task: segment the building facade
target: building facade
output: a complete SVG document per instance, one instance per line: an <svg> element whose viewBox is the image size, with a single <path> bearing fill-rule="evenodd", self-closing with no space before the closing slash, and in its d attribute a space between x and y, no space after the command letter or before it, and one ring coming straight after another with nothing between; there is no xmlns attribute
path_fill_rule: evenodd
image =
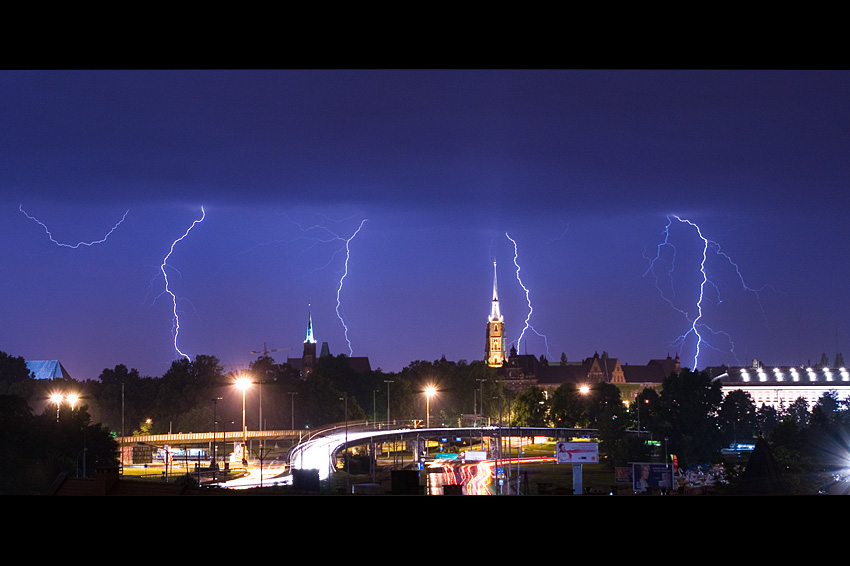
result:
<svg viewBox="0 0 850 566"><path fill-rule="evenodd" d="M850 372L844 367L835 368L808 366L781 366L767 367L758 360L754 360L750 366L728 366L710 367L705 370L714 379L719 379L724 395L737 389L749 393L757 407L764 405L780 410L787 407L801 397L806 401L810 411L825 393L835 392L839 401L850 400Z"/></svg>

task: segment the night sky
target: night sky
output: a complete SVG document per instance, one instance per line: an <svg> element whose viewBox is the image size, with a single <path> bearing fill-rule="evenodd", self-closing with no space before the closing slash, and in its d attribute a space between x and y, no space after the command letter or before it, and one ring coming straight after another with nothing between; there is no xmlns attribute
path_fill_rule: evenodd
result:
<svg viewBox="0 0 850 566"><path fill-rule="evenodd" d="M695 335L676 340L691 328L703 289L699 367L723 364L799 364L850 351L847 219L850 177L850 73L756 71L251 71L65 72L0 72L0 350L29 360L59 359L74 379L95 379L104 368L123 364L160 377L180 355L174 348L172 303L160 268L174 241L206 213L168 257L169 288L177 297L180 351L217 356L228 371L246 367L266 345L279 362L301 354L310 304L317 341L328 341L331 353L370 357L372 367L396 372L413 360L482 360L495 259L509 345L518 341L530 311L514 265L513 237L533 312L526 330L519 351L576 361L604 351L628 364L679 354L685 367L694 366ZM700 270L704 245L696 228L674 217L696 223L708 241L705 285Z"/></svg>

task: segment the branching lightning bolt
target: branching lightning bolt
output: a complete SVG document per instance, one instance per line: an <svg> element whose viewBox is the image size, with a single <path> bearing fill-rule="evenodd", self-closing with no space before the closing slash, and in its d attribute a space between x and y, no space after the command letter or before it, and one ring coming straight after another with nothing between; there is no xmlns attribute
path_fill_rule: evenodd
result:
<svg viewBox="0 0 850 566"><path fill-rule="evenodd" d="M521 269L518 263L518 249L516 241L510 237L508 233L506 233L506 237L511 241L514 247L514 256L513 260L516 267L516 277L518 282L525 292L527 302L529 311L525 321L525 325L517 341L517 350L519 351L521 342L527 329L530 330L539 336L543 338L546 348L547 354L547 358L551 358L549 350L548 337L540 333L529 323L533 312L529 289L524 285L520 276L520 271Z"/></svg>
<svg viewBox="0 0 850 566"><path fill-rule="evenodd" d="M173 336L174 348L179 355L187 360L191 360L190 356L182 352L178 346L178 338L180 326L177 305L177 298L174 293L170 290L168 276L166 270L168 260L172 254L177 243L178 243L188 236L189 233L194 227L205 219L205 211L203 205L201 208L202 215L200 219L194 221L185 232L184 234L173 242L168 253L164 258L160 267L165 283L165 293L171 296L172 300L173 314Z"/></svg>
<svg viewBox="0 0 850 566"><path fill-rule="evenodd" d="M324 265L314 268L304 275L305 277L312 273L326 268L333 263L336 258L344 249L346 254L343 273L339 280L336 296L336 313L343 327L345 338L349 348L349 355L353 355L353 349L348 334L348 329L341 311L341 295L345 280L348 274L348 265L350 257L350 243L358 234L367 220L362 220L357 229L350 237L346 238L339 235L325 225L315 224L307 227L293 220L287 216L288 221L298 227L302 235L288 242L299 240L306 240L312 242L304 251L311 249L318 244L338 241L344 242L344 246L334 251ZM321 213L320 215L334 222L343 222L357 215L350 216L340 221L331 219Z"/></svg>
<svg viewBox="0 0 850 566"><path fill-rule="evenodd" d="M122 217L109 231L102 239L89 242L85 242L81 241L76 244L69 244L60 242L55 239L46 225L36 218L28 214L19 203L19 209L28 219L32 220L42 226L52 242L58 246L76 249L82 246L92 246L98 244L104 243L125 219L130 210L127 210Z"/></svg>
<svg viewBox="0 0 850 566"><path fill-rule="evenodd" d="M675 268L676 248L670 242L670 228L674 219L695 229L698 236L703 243L702 253L699 270L702 276L699 288L699 295L695 305L697 315L692 317L690 313L676 306L661 288L656 277L656 287L664 300L685 317L691 323L688 331L678 337L673 344L680 345L692 334L696 337L696 342L693 369L697 368L702 346L721 351L709 342L700 331L723 336L728 340L731 346L730 353L737 359L734 349L734 343L731 337L727 332L714 330L703 322L703 303L706 297L706 287L710 285L715 291L718 305L722 302L719 287L710 280L706 268L710 248L714 248L714 253L722 257L733 267L744 290L751 292L755 295L764 317L764 310L762 306L759 293L770 285L766 285L759 289L754 289L748 286L745 281L738 265L721 248L715 241L707 239L703 234L699 226L690 220L684 219L676 215L667 216L668 222L664 230L664 240L658 245L656 256L652 260L644 276L653 272L656 262L660 261L663 248L669 247L673 252L668 275L672 281L672 275Z"/></svg>
<svg viewBox="0 0 850 566"><path fill-rule="evenodd" d="M344 272L340 279L337 294L336 313L344 328L344 335L349 348L350 356L353 355L353 351L351 343L348 337L348 328L340 312L341 302L341 293L344 281L348 273L348 264L350 257L350 243L357 235L362 228L366 221L366 219L364 219L359 226L352 236L345 240L346 260L345 258Z"/></svg>

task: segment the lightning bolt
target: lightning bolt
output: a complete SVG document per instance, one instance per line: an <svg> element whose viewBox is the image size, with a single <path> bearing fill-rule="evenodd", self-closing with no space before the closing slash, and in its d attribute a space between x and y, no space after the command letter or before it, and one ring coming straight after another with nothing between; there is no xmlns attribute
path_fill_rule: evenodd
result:
<svg viewBox="0 0 850 566"><path fill-rule="evenodd" d="M320 244L338 241L346 242L345 249L348 253L348 244L354 237L365 222L365 218L361 223L357 231L348 239L341 237L326 226L319 224L312 225L306 228L299 223L287 217L290 222L298 227L304 235L288 242L299 240L307 240L313 242L303 250L305 252ZM315 268L306 273L305 277L315 272L326 268L333 263L338 254L342 252L342 248L333 252L328 260L324 265ZM344 222L357 215L353 215L339 221L333 220L322 214L317 213L333 222ZM324 232L329 235L323 236L312 236L306 235L317 231Z"/></svg>
<svg viewBox="0 0 850 566"><path fill-rule="evenodd" d="M317 271L323 270L335 262L338 255L345 251L344 271L338 282L336 297L336 313L344 329L344 335L349 348L349 355L353 355L353 350L351 342L348 336L348 329L341 311L341 298L344 282L347 276L350 257L350 244L360 231L368 219L363 219L353 234L347 238L341 236L325 225L319 224L308 225L297 222L286 215L287 220L299 229L301 233L298 237L288 240L277 240L270 243L291 243L298 240L304 240L311 243L302 251L302 255L320 244L325 244L333 242L343 242L345 246L341 246L332 253L324 265L313 268L302 276L306 277ZM321 213L316 214L334 223L344 222L356 216L356 214L340 220L334 220Z"/></svg>
<svg viewBox="0 0 850 566"><path fill-rule="evenodd" d="M58 246L63 247L67 247L72 249L76 249L83 245L88 247L105 242L124 220L129 212L129 210L126 211L122 217L102 239L89 242L85 242L81 241L76 244L69 244L57 241L53 236L51 232L46 225L36 218L28 214L22 207L19 203L19 211L23 213L28 219L32 220L42 226L52 242Z"/></svg>
<svg viewBox="0 0 850 566"><path fill-rule="evenodd" d="M182 357L191 360L189 356L181 351L178 346L178 338L180 326L179 320L179 316L177 308L177 298L174 293L170 290L168 277L166 268L168 260L172 254L176 245L185 238L194 227L205 219L205 211L202 205L201 210L202 214L200 219L194 221L188 228L183 235L176 239L171 245L169 252L164 258L160 267L165 283L165 288L164 292L171 296L172 300L173 314L173 339L175 351Z"/></svg>
<svg viewBox="0 0 850 566"><path fill-rule="evenodd" d="M702 277L700 282L698 298L695 304L696 316L691 317L690 313L676 306L671 298L664 293L656 276L656 287L664 300L685 317L690 323L690 328L673 342L674 345L682 345L689 336L693 335L696 339L693 369L697 368L702 347L707 347L721 352L707 340L704 334L709 333L715 336L723 336L730 344L729 352L738 360L734 350L735 345L729 333L712 329L702 321L704 313L703 309L707 286L715 290L717 304L722 303L719 287L709 278L706 266L710 249L716 255L722 257L734 268L743 289L754 294L764 317L764 311L760 298L760 292L767 288L773 288L768 285L755 289L748 286L737 263L726 253L722 249L718 243L705 237L697 224L687 219L682 218L676 215L667 216L668 222L664 229L664 239L657 247L656 256L652 259L644 276L654 271L656 264L662 260L663 250L668 247L673 251L667 275L671 281L671 294L672 292L672 276L675 269L676 249L670 242L670 229L674 219L693 228L703 243L699 271Z"/></svg>
<svg viewBox="0 0 850 566"><path fill-rule="evenodd" d="M517 350L520 350L520 344L525 334L526 330L530 330L544 339L545 347L546 345L547 358L551 358L549 350L548 339L545 335L540 333L530 324L530 320L533 313L533 309L530 297L530 291L523 283L519 273L521 269L518 263L518 247L516 241L510 237L506 231L506 237L512 242L514 249L514 256L513 260L516 267L516 277L518 282L525 292L526 299L528 306L528 313L525 321L525 325L517 341Z"/></svg>
<svg viewBox="0 0 850 566"><path fill-rule="evenodd" d="M359 226L352 236L345 240L346 257L344 267L344 272L340 279L336 296L337 300L336 307L336 313L344 328L344 335L350 351L350 356L354 355L351 343L348 337L348 328L340 312L341 302L341 293L345 279L348 273L348 264L350 257L350 243L357 235L362 228L366 221L366 219L364 219Z"/></svg>

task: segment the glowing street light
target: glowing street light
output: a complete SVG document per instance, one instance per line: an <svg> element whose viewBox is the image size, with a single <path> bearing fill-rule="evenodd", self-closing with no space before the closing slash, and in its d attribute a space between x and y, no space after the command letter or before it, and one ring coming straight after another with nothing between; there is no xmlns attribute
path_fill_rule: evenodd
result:
<svg viewBox="0 0 850 566"><path fill-rule="evenodd" d="M242 390L242 419L243 441L243 465L247 465L247 438L246 415L246 389L251 386L251 381L247 376L241 375L235 380L235 386Z"/></svg>
<svg viewBox="0 0 850 566"><path fill-rule="evenodd" d="M56 421L59 422L59 415L60 407L64 397L61 393L53 393L50 397L50 401L56 404Z"/></svg>
<svg viewBox="0 0 850 566"><path fill-rule="evenodd" d="M435 395L437 390L434 386L428 386L424 391L426 398L426 427L430 429L430 398Z"/></svg>
<svg viewBox="0 0 850 566"><path fill-rule="evenodd" d="M66 401L69 403L72 412L80 398L78 394L74 393L66 394L59 392L54 392L49 396L49 401L56 404L56 420L59 421L59 416L61 404Z"/></svg>

